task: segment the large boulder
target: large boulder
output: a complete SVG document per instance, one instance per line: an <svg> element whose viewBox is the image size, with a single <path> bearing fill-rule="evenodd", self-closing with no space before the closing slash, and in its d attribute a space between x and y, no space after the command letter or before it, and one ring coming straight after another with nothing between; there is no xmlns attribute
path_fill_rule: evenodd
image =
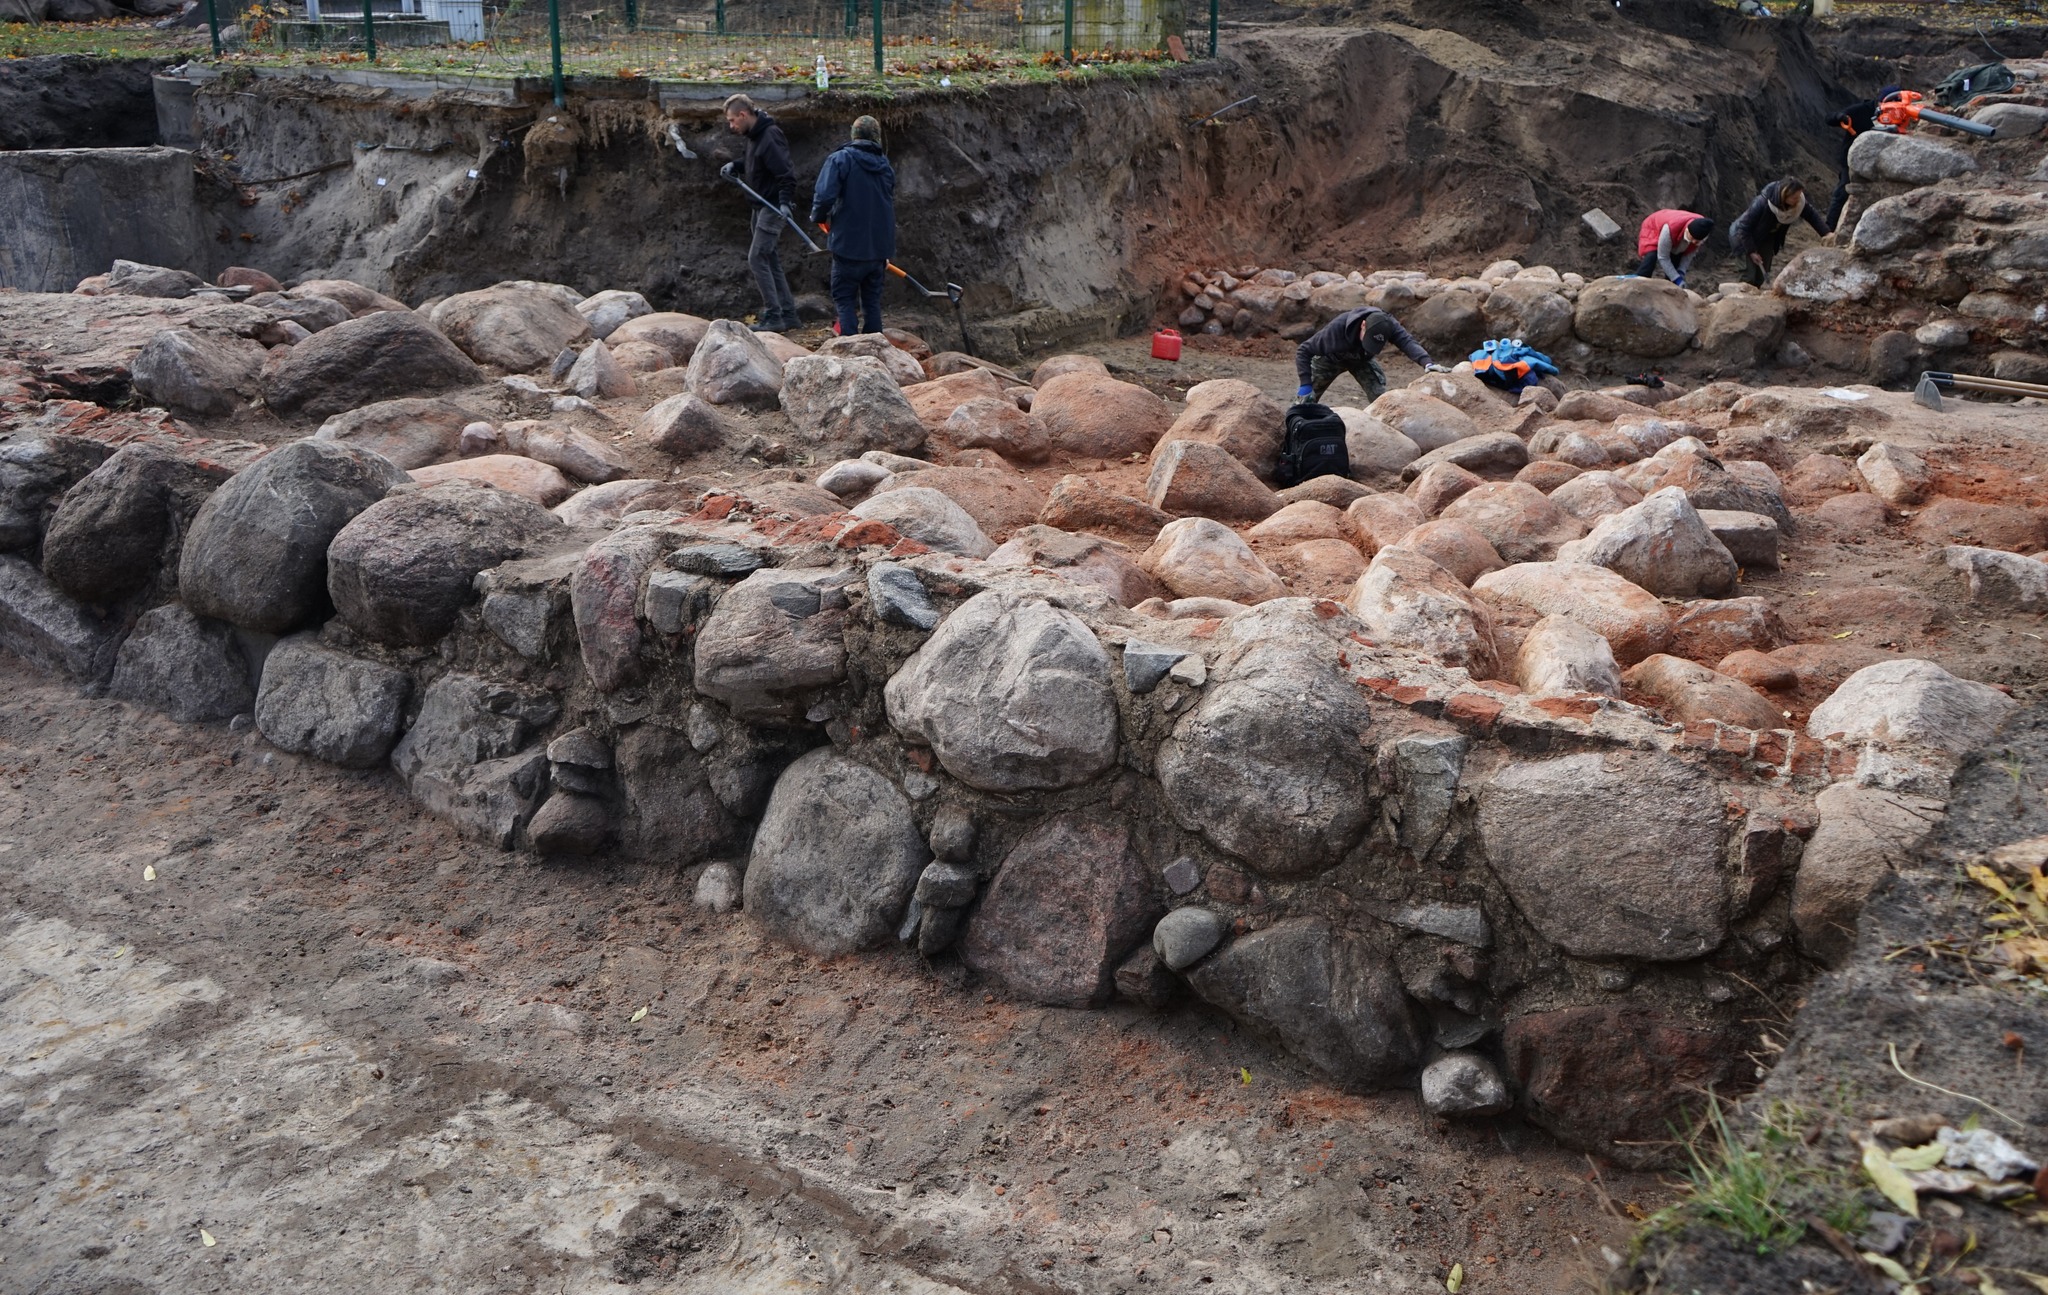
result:
<svg viewBox="0 0 2048 1295"><path fill-rule="evenodd" d="M1254 385L1236 378L1206 380L1187 389L1184 408L1166 431L1161 444L1183 441L1205 442L1223 448L1260 478L1270 478L1276 467L1284 438L1284 410Z"/></svg>
<svg viewBox="0 0 2048 1295"><path fill-rule="evenodd" d="M329 418L315 434L315 439L338 441L377 453L403 469L411 470L453 458L459 451L462 429L476 419L468 410L447 400L432 398L401 398L367 405Z"/></svg>
<svg viewBox="0 0 2048 1295"><path fill-rule="evenodd" d="M1818 825L1802 853L1792 892L1792 917L1802 950L1824 964L1839 964L1853 946L1859 918L1867 900L1888 874L1911 861L1913 852L1939 824L1946 807L1942 801L1918 795L1840 783L1825 789L1814 799Z"/></svg>
<svg viewBox="0 0 2048 1295"><path fill-rule="evenodd" d="M1488 335L1488 321L1484 310L1485 298L1482 293L1458 289L1435 293L1407 315L1407 325L1422 342L1442 353L1462 354L1476 348Z"/></svg>
<svg viewBox="0 0 2048 1295"><path fill-rule="evenodd" d="M894 345L883 332L828 337L816 350L816 355L841 357L858 356L873 359L880 362L899 386L917 385L928 380L928 375L921 364L908 352Z"/></svg>
<svg viewBox="0 0 2048 1295"><path fill-rule="evenodd" d="M265 633L284 633L315 620L327 607L327 550L335 535L355 516L407 480L405 473L379 455L341 443L308 439L287 444L231 478L208 498L194 519L181 551L178 580L181 599L194 613Z"/></svg>
<svg viewBox="0 0 2048 1295"><path fill-rule="evenodd" d="M664 549L663 536L655 526L631 526L599 539L577 557L569 582L569 600L581 660L593 686L600 692L611 692L641 680L645 667L639 655L642 642L641 611L645 609L653 621L648 573ZM487 597L484 616L491 623L491 605ZM648 598L643 600L643 587L647 587Z"/></svg>
<svg viewBox="0 0 2048 1295"><path fill-rule="evenodd" d="M1675 598L1718 597L1733 588L1739 567L1729 550L1710 530L1682 489L1673 485L1657 491L1638 504L1600 519L1585 539L1563 545L1557 552L1558 562L1591 564L1613 570L1634 584L1656 595Z"/></svg>
<svg viewBox="0 0 2048 1295"><path fill-rule="evenodd" d="M1537 622L1525 635L1514 662L1513 681L1530 695L1549 696L1587 693L1620 697L1622 684L1620 672L1608 640L1568 617L1550 614Z"/></svg>
<svg viewBox="0 0 2048 1295"><path fill-rule="evenodd" d="M368 768L383 762L397 739L412 681L402 670L343 654L320 644L312 633L285 638L266 657L254 709L255 724L264 737L283 750L351 768Z"/></svg>
<svg viewBox="0 0 2048 1295"><path fill-rule="evenodd" d="M266 352L259 343L239 336L169 327L157 333L135 356L130 368L136 392L151 402L181 413L200 416L232 414L258 394Z"/></svg>
<svg viewBox="0 0 2048 1295"><path fill-rule="evenodd" d="M57 435L0 441L0 552L32 550L39 545L49 520L65 492L104 462L114 452L111 446L86 438Z"/></svg>
<svg viewBox="0 0 2048 1295"><path fill-rule="evenodd" d="M1718 672L1706 666L1673 655L1656 654L1633 666L1623 678L1633 692L1656 699L1666 716L1681 723L1710 720L1742 728L1770 730L1788 727L1788 722L1772 702L1743 681Z"/></svg>
<svg viewBox="0 0 2048 1295"><path fill-rule="evenodd" d="M1422 1041L1398 975L1362 937L1317 918L1294 918L1234 941L1188 970L1189 983L1199 996L1256 1033L1268 1038L1346 1090L1370 1090L1397 1085L1408 1079L1421 1058Z"/></svg>
<svg viewBox="0 0 2048 1295"><path fill-rule="evenodd" d="M960 946L965 964L1017 998L1052 1006L1092 1007L1114 996L1116 969L1128 953L1144 942L1162 908L1151 878L1132 841L1129 821L1109 810L1062 813L1036 826L1013 847L990 882Z"/></svg>
<svg viewBox="0 0 2048 1295"><path fill-rule="evenodd" d="M1334 411L1343 419L1346 428L1345 439L1351 477L1363 481L1372 481L1393 477L1423 452L1412 439L1361 410L1347 407L1335 407Z"/></svg>
<svg viewBox="0 0 2048 1295"><path fill-rule="evenodd" d="M1511 431L1479 434L1456 441L1420 456L1401 469L1403 480L1411 480L1439 463L1453 464L1474 473L1515 471L1528 463L1529 445Z"/></svg>
<svg viewBox="0 0 2048 1295"><path fill-rule="evenodd" d="M1439 449L1456 441L1478 434L1478 425L1468 413L1437 397L1419 391L1403 389L1387 392L1371 403L1366 412L1371 418L1403 435L1423 453Z"/></svg>
<svg viewBox="0 0 2048 1295"><path fill-rule="evenodd" d="M722 450L736 444L735 426L713 405L690 391L664 398L648 409L639 423L638 435L657 450L681 458Z"/></svg>
<svg viewBox="0 0 2048 1295"><path fill-rule="evenodd" d="M785 770L776 784L756 834L744 885L745 910L772 934L823 957L839 956L883 944L893 935L929 855L905 795L882 775L826 746L801 757Z"/></svg>
<svg viewBox="0 0 2048 1295"><path fill-rule="evenodd" d="M556 294L536 288L505 284L448 297L433 308L431 323L472 360L514 373L526 373L550 364L562 350L593 337L590 321L574 306L566 303Z"/></svg>
<svg viewBox="0 0 2048 1295"><path fill-rule="evenodd" d="M1657 753L1587 752L1547 759L1508 764L1479 790L1479 822L1490 866L1538 934L1574 957L1678 961L1696 958L1718 947L1728 930L1729 881L1723 864L1726 798L1712 779L1678 759Z"/></svg>
<svg viewBox="0 0 2048 1295"><path fill-rule="evenodd" d="M760 411L777 407L783 379L783 365L745 325L729 320L713 321L693 351L685 376L689 391L712 405L736 405Z"/></svg>
<svg viewBox="0 0 2048 1295"><path fill-rule="evenodd" d="M981 399L1004 399L1002 382L991 372L980 368L969 368L959 372L948 374L906 387L903 394L924 424L933 431L940 430L962 404Z"/></svg>
<svg viewBox="0 0 2048 1295"><path fill-rule="evenodd" d="M285 297L296 300L318 300L332 302L344 309L350 317L358 318L381 312L407 312L406 304L363 285L344 279L306 280L285 291Z"/></svg>
<svg viewBox="0 0 2048 1295"><path fill-rule="evenodd" d="M1628 278L1610 277L1588 284L1579 295L1572 327L1578 339L1590 345L1645 358L1661 358L1677 355L1690 346L1699 330L1698 313L1686 291L1661 278Z"/></svg>
<svg viewBox="0 0 2048 1295"><path fill-rule="evenodd" d="M204 279L189 271L116 258L108 272L102 295L122 295L174 299L186 298L205 284Z"/></svg>
<svg viewBox="0 0 2048 1295"><path fill-rule="evenodd" d="M916 484L912 483L900 488L875 494L851 510L857 516L884 522L903 535L936 550L978 558L988 556L996 546L963 508L939 491Z"/></svg>
<svg viewBox="0 0 2048 1295"><path fill-rule="evenodd" d="M924 446L927 431L887 368L878 359L857 355L808 355L790 359L784 366L779 400L801 439L821 455L852 456L872 449L908 454Z"/></svg>
<svg viewBox="0 0 2048 1295"><path fill-rule="evenodd" d="M501 432L508 448L517 454L554 468L566 477L579 482L601 484L630 477L632 465L612 444L577 428L535 420L518 420L506 424Z"/></svg>
<svg viewBox="0 0 2048 1295"><path fill-rule="evenodd" d="M1115 763L1119 723L1107 652L1082 620L1041 600L989 589L958 607L885 687L890 724L907 737L928 743L946 771L976 789L1004 793L1057 789L1085 783Z"/></svg>
<svg viewBox="0 0 2048 1295"><path fill-rule="evenodd" d="M1423 524L1398 539L1398 547L1423 555L1446 570L1463 585L1469 586L1481 576L1506 565L1486 538L1463 521L1437 519Z"/></svg>
<svg viewBox="0 0 2048 1295"><path fill-rule="evenodd" d="M119 648L108 690L110 696L149 705L184 723L226 720L251 710L257 694L249 662L232 626L197 616L175 601L145 612Z"/></svg>
<svg viewBox="0 0 2048 1295"><path fill-rule="evenodd" d="M1171 514L1202 516L1226 520L1255 521L1268 517L1280 507L1274 493L1242 461L1221 445L1191 440L1166 441L1155 451L1147 485L1147 502Z"/></svg>
<svg viewBox="0 0 2048 1295"><path fill-rule="evenodd" d="M2025 612L2048 612L2048 562L2014 552L1964 545L1950 545L1938 550L1929 558L1961 579L1970 603Z"/></svg>
<svg viewBox="0 0 2048 1295"><path fill-rule="evenodd" d="M1465 667L1476 677L1492 677L1498 665L1491 612L1454 575L1420 552L1398 545L1381 549L1344 600L1346 608L1359 618L1382 644L1421 652L1448 665Z"/></svg>
<svg viewBox="0 0 2048 1295"><path fill-rule="evenodd" d="M1560 551L1560 546L1579 539L1583 525L1555 505L1538 490L1522 482L1487 482L1467 491L1443 507L1438 515L1443 519L1464 522L1486 538L1503 560L1514 564L1546 560Z"/></svg>
<svg viewBox="0 0 2048 1295"><path fill-rule="evenodd" d="M1751 1077L1752 1026L1706 1026L1634 1001L1533 1012L1508 1021L1501 1047L1529 1118L1567 1143L1634 1167L1646 1167L1666 1158L1674 1130L1697 1124L1704 1095Z"/></svg>
<svg viewBox="0 0 2048 1295"><path fill-rule="evenodd" d="M846 678L846 649L842 634L846 603L845 574L831 569L764 569L754 572L725 591L698 635L695 656L696 690L727 705L740 718L751 721L788 721L802 717L809 694Z"/></svg>
<svg viewBox="0 0 2048 1295"><path fill-rule="evenodd" d="M1039 519L1048 502L1024 475L1004 468L934 467L901 473L875 487L875 497L897 490L924 489L936 491L956 503L988 535L996 538Z"/></svg>
<svg viewBox="0 0 2048 1295"><path fill-rule="evenodd" d="M613 289L598 292L578 302L574 308L588 323L591 337L600 340L608 338L628 321L651 314L651 307L642 294L630 291Z"/></svg>
<svg viewBox="0 0 2048 1295"><path fill-rule="evenodd" d="M103 618L64 594L32 563L16 556L0 556L0 647L41 669L83 682L101 680L113 666L121 636L119 619Z"/></svg>
<svg viewBox="0 0 2048 1295"><path fill-rule="evenodd" d="M1489 336L1519 338L1538 349L1550 348L1570 336L1574 314L1572 303L1559 293L1555 285L1533 280L1511 280L1495 288L1484 303L1485 322Z"/></svg>
<svg viewBox="0 0 2048 1295"><path fill-rule="evenodd" d="M1657 597L1609 569L1580 562L1520 563L1480 577L1472 589L1491 601L1527 608L1540 616L1565 615L1609 641L1617 662L1626 667L1668 646L1672 632L1672 616Z"/></svg>
<svg viewBox="0 0 2048 1295"><path fill-rule="evenodd" d="M614 348L633 343L652 345L664 351L670 358L671 366L687 365L710 326L710 321L696 316L673 312L654 312L631 319L616 328L606 339Z"/></svg>
<svg viewBox="0 0 2048 1295"><path fill-rule="evenodd" d="M1174 421L1166 401L1141 386L1090 373L1074 371L1039 384L1031 410L1046 424L1055 452L1071 457L1114 459L1150 452Z"/></svg>
<svg viewBox="0 0 2048 1295"><path fill-rule="evenodd" d="M431 812L454 823L462 832L508 850L547 790L547 760L541 748L526 749L535 733L558 717L560 707L548 693L461 673L447 673L428 687L414 722L391 753L391 764L416 799Z"/></svg>
<svg viewBox="0 0 2048 1295"><path fill-rule="evenodd" d="M2009 696L1988 685L1958 678L1931 661L1906 658L1872 664L1851 674L1809 717L1807 733L1816 738L1840 737L1852 742L1879 741L1929 746L1960 755L1985 744L2018 704Z"/></svg>
<svg viewBox="0 0 2048 1295"><path fill-rule="evenodd" d="M205 500L231 476L227 469L211 462L187 458L144 441L123 447L65 494L49 523L44 542L43 571L70 596L92 604L113 604L152 585L162 565L177 566L180 543Z"/></svg>
<svg viewBox="0 0 2048 1295"><path fill-rule="evenodd" d="M1180 598L1215 597L1248 605L1287 595L1287 586L1255 555L1247 544L1225 525L1207 518L1190 516L1162 527L1153 543L1140 558L1140 563Z"/></svg>
<svg viewBox="0 0 2048 1295"><path fill-rule="evenodd" d="M958 405L946 419L941 432L943 439L957 449L989 449L1014 463L1038 463L1050 456L1050 435L1041 419L1002 397L979 397Z"/></svg>
<svg viewBox="0 0 2048 1295"><path fill-rule="evenodd" d="M1359 690L1334 663L1339 650L1325 639L1331 625L1360 629L1348 616L1324 622L1306 600L1288 599L1245 612L1226 624L1236 629L1223 656L1216 660L1201 702L1181 718L1159 751L1156 770L1174 818L1270 877L1291 877L1315 874L1336 865L1361 839L1378 812L1371 795L1373 754L1367 740L1373 721Z"/></svg>
<svg viewBox="0 0 2048 1295"><path fill-rule="evenodd" d="M1888 181L1915 186L1929 185L1978 170L1977 160L1965 149L1919 134L1897 134L1869 131L1858 135L1850 145L1848 163L1850 173L1857 178Z"/></svg>
<svg viewBox="0 0 2048 1295"><path fill-rule="evenodd" d="M1037 519L1041 523L1067 530L1105 530L1149 537L1156 536L1172 519L1162 511L1139 500L1115 493L1096 483L1093 478L1079 474L1067 474L1054 484Z"/></svg>
<svg viewBox="0 0 2048 1295"><path fill-rule="evenodd" d="M566 500L576 488L564 473L553 465L519 454L490 454L413 469L407 476L422 487L452 483L465 483L493 488L526 498L544 507L552 507Z"/></svg>
<svg viewBox="0 0 2048 1295"><path fill-rule="evenodd" d="M466 355L411 311L379 311L329 328L292 347L282 362L264 376L264 397L273 412L324 417L380 400L409 395L425 395L484 382L484 375Z"/></svg>
<svg viewBox="0 0 2048 1295"><path fill-rule="evenodd" d="M370 506L343 527L328 549L328 592L342 620L364 637L391 645L427 645L438 641L453 628L459 611L473 600L476 574L567 534L563 524L539 504L507 492L466 484L450 484L394 495Z"/></svg>
<svg viewBox="0 0 2048 1295"><path fill-rule="evenodd" d="M1133 560L1124 546L1092 535L1075 534L1044 525L1032 525L1021 528L986 558L990 566L1034 568L1051 571L1073 583L1097 587L1124 606L1133 607L1149 598L1165 596L1165 588Z"/></svg>
<svg viewBox="0 0 2048 1295"><path fill-rule="evenodd" d="M1719 363L1725 371L1752 369L1775 359L1786 329L1788 307L1784 299L1766 294L1738 294L1725 297L1709 308L1699 333L1701 353Z"/></svg>

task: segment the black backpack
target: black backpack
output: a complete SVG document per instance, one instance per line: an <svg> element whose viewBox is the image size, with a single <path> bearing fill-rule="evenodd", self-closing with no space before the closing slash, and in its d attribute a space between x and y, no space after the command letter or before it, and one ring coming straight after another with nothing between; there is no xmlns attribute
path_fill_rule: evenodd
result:
<svg viewBox="0 0 2048 1295"><path fill-rule="evenodd" d="M1323 475L1348 476L1349 466L1345 424L1341 416L1321 403L1303 402L1293 406L1286 412L1283 448L1275 473L1275 481L1284 488Z"/></svg>

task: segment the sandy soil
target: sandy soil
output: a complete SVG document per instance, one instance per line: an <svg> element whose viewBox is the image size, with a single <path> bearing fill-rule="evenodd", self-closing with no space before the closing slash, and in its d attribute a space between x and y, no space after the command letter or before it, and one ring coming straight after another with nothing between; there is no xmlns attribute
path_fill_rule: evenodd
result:
<svg viewBox="0 0 2048 1295"><path fill-rule="evenodd" d="M550 867L466 843L413 806L388 772L354 774L275 753L252 734L180 725L120 703L80 698L7 658L0 714L0 895L0 1250L10 1291L751 1291L1440 1291L1451 1263L1464 1263L1472 1290L1564 1290L1588 1278L1627 1229L1601 1207L1586 1161L1511 1120L1441 1127L1409 1095L1340 1096L1197 1006L1083 1013L1018 1007L958 988L904 954L824 963L765 941L743 917L716 918L690 906L691 876L656 867ZM1661 1200L1656 1181L1608 1171L1604 1190L1646 1208Z"/></svg>

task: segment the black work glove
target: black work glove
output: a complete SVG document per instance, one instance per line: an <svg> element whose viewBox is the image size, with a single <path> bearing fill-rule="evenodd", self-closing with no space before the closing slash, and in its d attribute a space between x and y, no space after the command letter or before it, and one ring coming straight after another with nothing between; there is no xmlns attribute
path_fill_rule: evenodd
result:
<svg viewBox="0 0 2048 1295"><path fill-rule="evenodd" d="M734 168L735 164L732 162L728 162L720 167L719 172L720 177L725 180L730 181L734 179Z"/></svg>

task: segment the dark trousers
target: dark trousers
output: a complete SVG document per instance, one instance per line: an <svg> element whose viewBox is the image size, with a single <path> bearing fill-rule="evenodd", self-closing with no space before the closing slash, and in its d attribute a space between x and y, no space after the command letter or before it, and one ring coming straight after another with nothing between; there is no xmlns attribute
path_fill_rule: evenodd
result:
<svg viewBox="0 0 2048 1295"><path fill-rule="evenodd" d="M1364 359L1345 366L1323 355L1312 355L1310 360L1312 400L1321 401L1323 394L1341 374L1350 373L1364 392L1368 405L1386 392L1387 385L1385 373L1375 359Z"/></svg>
<svg viewBox="0 0 2048 1295"><path fill-rule="evenodd" d="M841 335L850 336L860 333L881 333L882 327L881 298L887 263L883 260L854 260L833 256L831 275L831 295L835 305Z"/></svg>
<svg viewBox="0 0 2048 1295"><path fill-rule="evenodd" d="M1736 255L1741 259L1743 282L1762 288L1769 280L1772 263L1783 248L1787 234L1786 226L1778 226L1760 235L1757 246L1734 248ZM1762 257L1761 267L1748 259L1752 252Z"/></svg>
<svg viewBox="0 0 2048 1295"><path fill-rule="evenodd" d="M777 211L761 207L754 212L752 220L752 237L748 254L748 263L755 275L764 302L763 322L789 327L797 323L794 299L779 256L779 246L786 223Z"/></svg>

